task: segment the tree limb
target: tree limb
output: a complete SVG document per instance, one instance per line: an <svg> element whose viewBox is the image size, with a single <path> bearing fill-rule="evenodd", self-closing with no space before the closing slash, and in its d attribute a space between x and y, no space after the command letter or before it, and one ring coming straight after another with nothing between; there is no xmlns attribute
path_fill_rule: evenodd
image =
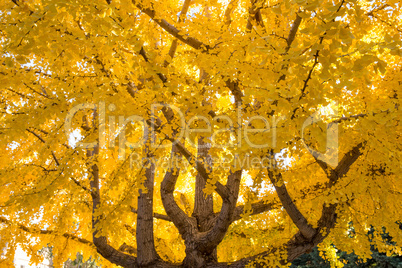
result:
<svg viewBox="0 0 402 268"><path fill-rule="evenodd" d="M290 31L287 40L286 38L287 45L286 52L288 52L291 46L291 45L295 39L296 34L301 23L302 19L298 14L299 13L296 13L296 17L294 21Z"/></svg>
<svg viewBox="0 0 402 268"><path fill-rule="evenodd" d="M310 241L316 234L316 230L309 224L307 220L294 203L288 192L284 182L282 180L282 174L278 171L274 171L269 168L267 168L268 175L271 181L284 208L289 216L300 231L303 236Z"/></svg>
<svg viewBox="0 0 402 268"><path fill-rule="evenodd" d="M161 196L163 205L165 210L167 214L179 231L184 240L191 240L198 231L197 231L195 219L192 219L186 215L182 209L178 206L175 200L173 195L176 183L179 176L180 169L176 166L171 166L166 172L163 180L161 184ZM178 152L176 145L172 145L171 155L171 159L179 157ZM172 161L173 164L176 161Z"/></svg>
<svg viewBox="0 0 402 268"><path fill-rule="evenodd" d="M246 31L249 32L250 32L253 26L253 21L256 21L258 25L262 27L265 31L265 26L262 17L261 12L262 4L257 0L253 0L251 1L252 5L251 8L249 10L249 15L246 27Z"/></svg>
<svg viewBox="0 0 402 268"><path fill-rule="evenodd" d="M29 227L19 223L14 223L2 216L0 216L0 222L9 225L15 225L20 229L26 232L33 234L40 234L49 235L62 236L68 239L70 239L81 243L91 247L94 248L94 244L90 241L79 237L75 235L67 233L62 233L62 234L56 231L50 230L45 230L37 228Z"/></svg>
<svg viewBox="0 0 402 268"><path fill-rule="evenodd" d="M155 249L154 239L153 216L153 203L154 187L155 167L155 163L151 160L154 156L149 147L150 146L153 135L148 135L147 141L144 149L147 159L145 165L146 166L144 186L146 190L145 192L140 189L138 199L136 238L137 246L137 261L140 266L145 266L160 258Z"/></svg>
<svg viewBox="0 0 402 268"><path fill-rule="evenodd" d="M233 263L220 263L208 265L207 267L214 268L222 267L241 268L256 261L253 265L253 267L263 268L266 264L259 264L258 259L274 254L279 250L285 250L287 253L287 259L282 261L283 265L287 263L291 262L301 255L310 252L313 248L324 240L328 235L331 229L335 227L336 219L337 219L336 212L337 204L324 204L322 210L322 214L318 222L318 226L315 230L315 235L308 240L302 233L301 230L280 248L272 248L262 253L246 258L240 260ZM364 147L365 143L363 142L352 148L342 159L336 169L339 175L344 176L348 171L351 165L357 160L360 155L362 155L361 150ZM335 184L338 181L334 181Z"/></svg>
<svg viewBox="0 0 402 268"><path fill-rule="evenodd" d="M203 232L209 230L211 226L212 221L210 220L214 219L213 204L213 200L212 195L206 195L203 190L205 189L207 182L201 174L197 173L195 181L194 210L192 216L196 218L197 220L199 231ZM198 159L206 164L209 171L211 170L211 157L209 154L210 144L207 142L205 137L200 137L198 140L197 155Z"/></svg>
<svg viewBox="0 0 402 268"><path fill-rule="evenodd" d="M186 16L188 10L192 0L185 0L179 16L178 21L179 23L183 21L185 16ZM168 53L168 54L172 60L177 49L178 43L177 39L175 38L172 42L171 46ZM166 67L171 63L165 59L163 66Z"/></svg>
<svg viewBox="0 0 402 268"><path fill-rule="evenodd" d="M225 25L229 26L230 25L232 21L231 14L235 8L238 1L239 0L231 0L229 4L227 6L224 15L225 21Z"/></svg>
<svg viewBox="0 0 402 268"><path fill-rule="evenodd" d="M329 186L333 185L341 178L347 173L350 168L350 167L362 154L362 150L367 142L365 141L358 144L352 148L349 152L345 154L335 169L333 169L323 161L319 160L317 155L313 152L312 151L312 155L323 170L326 173L329 180Z"/></svg>
<svg viewBox="0 0 402 268"><path fill-rule="evenodd" d="M222 206L218 216L213 227L207 232L202 234L202 235L197 242L198 246L197 247L201 252L208 253L212 252L216 247L220 243L224 237L232 221L238 197L241 177L242 175L242 170L238 170L230 173L227 180L227 186L229 190L230 196L228 199L223 200Z"/></svg>
<svg viewBox="0 0 402 268"><path fill-rule="evenodd" d="M208 172L202 163L198 160L186 149L182 143L175 141L173 138L171 139L172 143L176 142L175 146L177 147L179 153L186 158L188 162L196 168L197 172L202 175L207 182L209 180L209 176ZM221 197L222 199L226 199L229 197L229 193L227 187L222 184L219 181L215 183L216 190L215 188L215 190Z"/></svg>
<svg viewBox="0 0 402 268"><path fill-rule="evenodd" d="M259 201L252 204L251 205L251 209L252 211L250 215L255 215L270 211L271 210L275 208L276 208L279 203L280 202L275 202L275 201L267 203L263 201ZM240 205L235 208L232 218L232 222L236 221L241 219L243 217L241 215L245 212L244 209L245 206L244 205Z"/></svg>
<svg viewBox="0 0 402 268"><path fill-rule="evenodd" d="M146 14L162 28L176 38L186 44L192 47L197 50L201 50L206 52L212 48L210 46L203 43L197 39L189 36L183 35L182 36L181 31L171 24L166 21L165 19L161 19L157 18L156 11L148 7L144 7L140 2L139 4L136 0L132 0L133 4L144 13Z"/></svg>
<svg viewBox="0 0 402 268"><path fill-rule="evenodd" d="M87 158L95 162L89 169L91 176L90 184L92 193L91 195L92 199L92 224L93 234L92 232L93 243L100 254L106 259L112 263L125 267L138 267L137 260L136 258L128 254L119 251L113 247L108 244L106 237L98 234L97 225L101 217L95 217L95 214L100 205L101 201L100 192L99 169L95 159L99 153L99 145L97 145L92 149L87 149ZM94 112L94 119L96 116L96 112Z"/></svg>

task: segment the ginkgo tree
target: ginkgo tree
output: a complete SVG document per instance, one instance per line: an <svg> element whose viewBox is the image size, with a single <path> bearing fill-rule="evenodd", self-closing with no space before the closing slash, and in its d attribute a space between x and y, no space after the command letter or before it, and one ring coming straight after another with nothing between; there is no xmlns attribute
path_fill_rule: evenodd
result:
<svg viewBox="0 0 402 268"><path fill-rule="evenodd" d="M250 0L182 0L178 1L129 0L6 0L0 2L0 84L1 88L0 147L0 247L5 249L0 261L0 266L11 267L15 246L20 245L32 258L32 262L40 261L39 249L52 245L55 266L82 252L85 258L101 258L103 267L267 267L284 266L318 245L334 266L342 266L335 251L353 252L363 259L370 258L370 245L389 255L401 255L402 235L399 227L402 209L400 96L402 92L402 6L397 0L323 0L268 1ZM385 243L381 236L384 229L392 238L393 244Z"/></svg>

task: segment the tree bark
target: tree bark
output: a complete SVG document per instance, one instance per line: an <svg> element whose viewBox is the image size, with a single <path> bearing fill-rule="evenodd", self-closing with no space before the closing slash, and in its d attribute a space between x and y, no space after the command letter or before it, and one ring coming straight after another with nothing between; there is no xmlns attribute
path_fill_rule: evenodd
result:
<svg viewBox="0 0 402 268"><path fill-rule="evenodd" d="M153 263L159 257L156 252L155 247L154 240L153 217L153 194L154 186L155 164L152 160L153 154L149 149L152 137L152 135L148 135L148 138L144 152L147 158L144 163L146 167L144 187L146 191L139 190L138 202L137 217L136 239L137 243L137 261L139 266L147 266Z"/></svg>
<svg viewBox="0 0 402 268"><path fill-rule="evenodd" d="M196 218L197 222L198 232L205 232L209 231L212 227L214 222L215 216L213 210L213 198L212 194L207 196L204 192L205 187L207 182L201 174L197 174L195 184L195 197L194 210L192 216ZM198 155L199 161L203 162L207 166L207 170L210 171L211 169L211 158L208 152L210 148L210 144L205 141L205 138L201 137L198 141ZM216 247L210 255L211 256L206 256L206 262L217 262L217 252Z"/></svg>
<svg viewBox="0 0 402 268"><path fill-rule="evenodd" d="M208 231L211 227L213 217L214 219L213 206L213 199L212 195L205 195L204 190L206 185L206 181L202 175L197 173L195 183L195 199L193 217L197 218L197 226L199 231L202 232ZM211 171L210 164L210 157L208 153L210 146L205 140L205 138L199 138L198 143L198 156L199 160L205 163L207 167L207 170Z"/></svg>

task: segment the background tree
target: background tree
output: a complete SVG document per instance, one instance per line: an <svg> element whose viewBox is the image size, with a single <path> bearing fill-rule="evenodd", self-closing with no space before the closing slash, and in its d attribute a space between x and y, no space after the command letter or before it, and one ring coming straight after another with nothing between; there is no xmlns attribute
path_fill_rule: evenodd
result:
<svg viewBox="0 0 402 268"><path fill-rule="evenodd" d="M333 266L337 267L341 266L346 267L387 267L398 268L402 266L402 257L395 254L386 253L382 253L378 251L375 245L371 245L371 258L364 261L360 259L356 254L352 253L349 254L345 252L338 250L333 245L333 250L328 252L319 251L316 247L310 254L304 254L292 262L291 267L303 268L312 267L329 267ZM393 245L392 238L383 228L380 232L382 238L386 244ZM369 241L374 233L374 232L378 232L371 227L367 234ZM350 236L352 239L355 234L352 226ZM402 229L402 225L399 223L400 229Z"/></svg>
<svg viewBox="0 0 402 268"><path fill-rule="evenodd" d="M0 66L1 102L0 137L1 154L0 223L1 249L6 243L11 249L18 243L37 260L41 258L36 252L49 243L53 246L54 264L60 266L79 251L88 256L101 256L105 265L115 264L124 267L231 267L284 265L319 245L321 250L331 252L333 247L349 253L353 251L363 260L370 257L370 245L374 244L380 252L401 255L402 236L396 221L401 219L401 150L400 99L402 78L401 65L401 6L399 1L248 1L130 1L122 0L98 1L14 0L0 2L1 47ZM377 232L370 241L366 235L369 225L378 230L384 227L393 238L394 244L385 244ZM352 221L355 234L351 239L348 232ZM9 249L5 260L12 260L13 251ZM188 134L183 136L183 130L198 129ZM175 164L166 165L170 158Z"/></svg>
<svg viewBox="0 0 402 268"><path fill-rule="evenodd" d="M83 260L83 256L81 253L77 253L76 256L77 257L73 260L67 260L64 264L64 268L94 268L101 267L96 265L96 261L91 258L85 261Z"/></svg>

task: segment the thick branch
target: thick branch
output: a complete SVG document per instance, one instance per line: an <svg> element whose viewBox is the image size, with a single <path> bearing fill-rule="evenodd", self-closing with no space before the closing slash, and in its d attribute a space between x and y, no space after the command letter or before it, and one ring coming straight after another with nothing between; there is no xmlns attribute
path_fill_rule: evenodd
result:
<svg viewBox="0 0 402 268"><path fill-rule="evenodd" d="M261 2L260 2L257 0L252 0L252 5L250 9L249 10L249 15L246 27L246 31L249 32L250 32L253 26L253 21L254 21L265 30L265 25L264 25L261 13L261 9L262 7Z"/></svg>
<svg viewBox="0 0 402 268"><path fill-rule="evenodd" d="M238 268L243 267L257 260L252 266L261 268L265 267L265 264L259 264L258 259L275 254L280 250L285 250L287 253L287 259L282 261L283 265L287 263L291 262L301 255L309 252L326 238L331 230L335 225L337 216L336 213L337 204L324 204L322 210L322 214L318 222L318 226L315 230L315 235L310 239L306 239L305 235L302 234L301 230L280 248L272 248L260 254L243 259L233 263L221 263L208 265L207 267L227 267ZM340 177L345 175L348 171L351 165L357 160L360 155L362 155L361 150L364 147L365 143L360 143L351 150L344 156L335 170ZM337 183L336 179L333 183ZM269 175L273 176L274 174Z"/></svg>
<svg viewBox="0 0 402 268"><path fill-rule="evenodd" d="M173 139L170 139L173 143L176 142L175 146L177 147L179 153L186 158L188 162L194 166L199 174L204 177L204 179L208 182L209 178L208 172L202 162L198 161L184 146L182 143L176 141L172 138ZM216 189L215 189L217 193L221 196L222 199L227 199L229 196L228 188L220 183L221 182L216 182L215 185Z"/></svg>
<svg viewBox="0 0 402 268"><path fill-rule="evenodd" d="M229 88L231 92L234 96L236 104L236 105L240 110L242 102L242 97L243 99L244 95L241 90L237 81L234 81L230 79L229 78L226 82L227 87Z"/></svg>
<svg viewBox="0 0 402 268"><path fill-rule="evenodd" d="M209 181L209 173L202 162L191 154L191 152L187 150L185 146L174 137L170 137L166 136L165 138L171 141L177 151L181 155L185 157L189 164L193 165L196 169L199 175L203 177L205 181ZM218 181L215 183L216 191L221 197L223 199L228 199L229 195L227 188ZM173 111L170 107L164 106L162 109L163 114L168 122L171 123L174 117Z"/></svg>
<svg viewBox="0 0 402 268"><path fill-rule="evenodd" d="M99 209L100 203L101 203L100 194L99 169L96 163L96 158L99 153L99 144L95 148L87 150L87 158L95 163L91 165L90 170L91 178L90 183L92 195L92 227L93 231L92 235L94 244L100 254L106 259L112 263L125 267L138 267L136 258L128 254L121 252L109 245L105 236L100 236L96 226L99 221L99 217L95 217L96 210ZM95 111L94 115L94 119L97 115Z"/></svg>
<svg viewBox="0 0 402 268"><path fill-rule="evenodd" d="M235 8L238 1L239 0L231 0L231 1L227 6L224 14L225 20L225 25L229 26L230 25L232 21L231 16L231 14Z"/></svg>
<svg viewBox="0 0 402 268"><path fill-rule="evenodd" d="M346 153L339 163L337 167L336 166L335 171L338 175L338 179L344 176L349 171L350 167L362 154L362 150L367 142L362 142L352 148L348 153Z"/></svg>
<svg viewBox="0 0 402 268"><path fill-rule="evenodd" d="M166 172L163 180L161 184L161 196L163 205L165 210L167 214L172 220L174 224L178 229L180 233L184 240L188 240L193 238L194 234L198 232L196 226L195 219L194 221L189 217L185 213L177 204L175 200L173 195L176 183L179 176L180 169L176 166L172 166ZM179 158L177 147L174 145L172 145L171 158L171 163L176 163L175 158Z"/></svg>
<svg viewBox="0 0 402 268"><path fill-rule="evenodd" d="M238 170L234 172L229 174L227 181L227 186L229 190L230 194L229 198L224 200L222 205L221 210L212 229L202 235L197 241L198 247L197 247L201 252L208 253L212 252L216 247L221 242L224 237L226 233L228 228L232 222L232 220L236 206L237 201L239 192L240 182L242 174L242 170Z"/></svg>
<svg viewBox="0 0 402 268"><path fill-rule="evenodd" d="M140 189L138 199L137 222L136 234L137 250L137 260L139 265L149 265L155 260L159 258L158 254L156 253L154 241L153 214L153 195L155 171L155 163L150 160L154 156L149 147L151 143L152 135L148 135L148 140L145 147L144 152L146 154L147 158L145 165L147 166L145 173L145 179L144 186L146 190L145 192Z"/></svg>
<svg viewBox="0 0 402 268"><path fill-rule="evenodd" d="M289 32L289 34L286 40L287 44L287 46L285 50L285 54L287 54L290 49L291 45L295 39L296 35L302 20L302 18L296 12L296 17ZM278 80L278 82L279 82L286 79L286 74L282 74ZM282 68L282 69L286 69L288 66L288 64L285 64Z"/></svg>
<svg viewBox="0 0 402 268"><path fill-rule="evenodd" d="M195 187L194 210L192 216L197 219L199 231L204 232L210 229L210 224L214 214L213 209L213 200L212 195L206 196L203 190L205 189L207 181L200 174L196 174ZM197 155L200 161L204 161L210 170L210 156L208 153L210 145L206 142L204 137L200 137L198 140L198 144Z"/></svg>
<svg viewBox="0 0 402 268"><path fill-rule="evenodd" d="M319 160L317 155L313 152L312 153L312 154L316 161L324 171L326 173L329 180L329 186L330 186L334 185L337 181L347 173L350 168L350 167L359 157L362 153L361 149L363 149L366 143L367 142L361 142L352 148L349 152L345 154L335 169L333 169L323 161Z"/></svg>
<svg viewBox="0 0 402 268"><path fill-rule="evenodd" d="M328 235L331 229L334 228L336 222L337 216L336 214L337 204L324 204L322 210L322 214L318 222L316 230L316 234L310 243L303 243L303 239L300 234L296 234L292 240L287 244L288 250L288 261L290 262L302 254L308 252L315 246L323 241ZM360 143L354 147L346 154L344 156L336 168L330 174L334 177L329 177L330 181L329 185L326 187L331 187L342 177L349 171L350 167L362 154L361 150L364 146L365 142Z"/></svg>
<svg viewBox="0 0 402 268"><path fill-rule="evenodd" d="M282 180L282 176L279 171L275 172L268 168L267 171L272 184L273 184L280 200L288 215L289 215L293 222L298 228L304 237L309 240L313 238L316 234L316 230L310 225L306 219L299 210L294 203L288 192L284 182Z"/></svg>
<svg viewBox="0 0 402 268"><path fill-rule="evenodd" d="M96 226L99 221L99 218L96 218L94 215L100 204L99 181L99 172L97 164L93 164L91 168L91 174L92 176L90 184L93 193L92 197L93 205L92 218L93 238L93 242L97 249L97 250L104 258L113 263L125 267L138 267L136 258L132 256L119 251L108 244L106 236L98 236L98 230L96 230ZM96 147L95 149L87 153L88 157L91 157L98 153L98 148Z"/></svg>
<svg viewBox="0 0 402 268"><path fill-rule="evenodd" d="M157 213L153 213L153 217L156 219L172 222L172 219L168 216L164 214ZM131 208L131 211L136 214L137 214L137 210L135 208Z"/></svg>
<svg viewBox="0 0 402 268"><path fill-rule="evenodd" d="M286 52L289 51L290 47L294 40L297 32L302 20L302 19L296 12L296 17L293 23L292 27L290 31L287 40L286 38L287 45Z"/></svg>
<svg viewBox="0 0 402 268"><path fill-rule="evenodd" d="M161 19L157 18L155 10L151 9L152 8L145 7L140 3L134 0L132 0L133 4L143 12L146 14L162 28L176 38L186 44L192 47L197 50L199 50L208 51L211 47L207 45L206 45L197 39L189 36L183 35L180 33L183 31L181 31L171 24L166 21L165 19Z"/></svg>

